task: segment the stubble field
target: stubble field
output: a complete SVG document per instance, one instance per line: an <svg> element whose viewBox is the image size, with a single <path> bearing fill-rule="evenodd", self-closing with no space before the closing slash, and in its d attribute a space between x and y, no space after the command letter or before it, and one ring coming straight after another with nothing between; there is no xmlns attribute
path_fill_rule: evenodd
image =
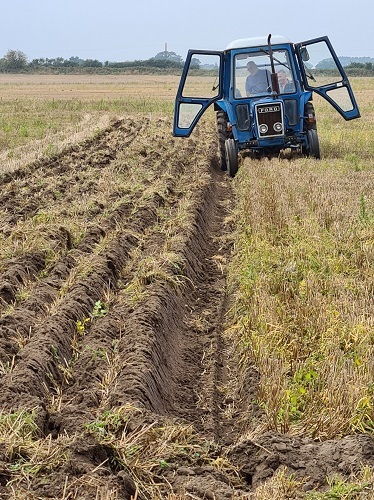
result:
<svg viewBox="0 0 374 500"><path fill-rule="evenodd" d="M209 112L188 140L176 139L171 136L172 111L179 77L141 76L0 76L0 378L0 497L12 499L209 499L374 498L374 410L373 251L374 81L366 78L352 81L363 118L347 123L319 99L315 102L323 160L286 157L256 161L244 156L234 181L219 171L214 114Z"/></svg>

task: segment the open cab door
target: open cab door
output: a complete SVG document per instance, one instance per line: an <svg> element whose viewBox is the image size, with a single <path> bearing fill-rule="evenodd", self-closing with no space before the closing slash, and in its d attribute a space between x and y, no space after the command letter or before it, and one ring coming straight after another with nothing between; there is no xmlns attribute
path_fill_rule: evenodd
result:
<svg viewBox="0 0 374 500"><path fill-rule="evenodd" d="M342 66L327 36L322 37L295 44L297 54L302 74L303 82L306 89L313 91L325 98L346 120L359 118L360 114L352 89Z"/></svg>
<svg viewBox="0 0 374 500"><path fill-rule="evenodd" d="M181 78L175 103L173 131L173 135L177 137L188 137L207 108L214 102L222 98L223 90L223 52L217 51L189 50L186 60Z"/></svg>

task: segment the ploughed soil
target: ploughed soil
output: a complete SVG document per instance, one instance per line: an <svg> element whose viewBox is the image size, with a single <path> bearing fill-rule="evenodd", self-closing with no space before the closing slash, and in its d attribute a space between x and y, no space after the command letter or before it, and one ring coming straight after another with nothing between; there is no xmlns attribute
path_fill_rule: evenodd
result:
<svg viewBox="0 0 374 500"><path fill-rule="evenodd" d="M226 282L226 267L231 255L233 220L230 209L235 202L231 180L219 170L215 129L204 122L188 140L172 139L168 121L154 117L127 118L115 121L93 138L71 147L58 155L40 160L0 177L1 233L3 252L0 264L0 344L1 380L0 405L3 415L32 411L37 425L32 438L54 443L66 439L66 458L38 469L20 479L17 470L31 458L19 448L17 452L0 443L0 497L14 497L14 491L24 491L24 498L153 498L156 485L163 498L244 498L251 498L259 486L283 468L303 483L303 490L324 490L328 477L346 477L363 465L374 465L374 445L368 436L349 436L336 441L317 442L310 439L264 431L253 436L247 426L252 417L258 425L264 417L256 404L256 369L240 382L235 355L224 334L226 314L231 305ZM133 454L138 450L136 438L144 431L172 426L191 429L197 453L166 450L162 461L150 468L154 478L147 486L139 471L146 466L144 456L139 461L137 474L118 457L115 441L101 439L93 424L111 413L118 416L120 407L129 415L116 428L118 441L134 439Z"/></svg>

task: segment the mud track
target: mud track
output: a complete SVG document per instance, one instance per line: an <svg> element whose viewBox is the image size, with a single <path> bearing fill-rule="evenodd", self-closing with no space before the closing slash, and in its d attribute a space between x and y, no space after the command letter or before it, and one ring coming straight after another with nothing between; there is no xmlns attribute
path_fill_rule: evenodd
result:
<svg viewBox="0 0 374 500"><path fill-rule="evenodd" d="M36 497L94 498L98 483L76 483L79 478L95 475L101 487L113 492L113 498L129 498L137 493L134 483L115 461L113 449L86 433L86 426L111 408L134 407L136 416L126 428L130 434L145 425L169 421L190 425L206 443L215 443L215 450L231 446L229 455L240 471L235 485L225 473L204 465L191 469L178 465L158 474L165 479L165 491L190 492L192 498L220 498L245 497L253 486L272 474L282 464L314 474L316 469L301 462L295 465L294 457L305 447L305 456L310 454L309 443L271 435L256 444L249 440L234 445L242 431L237 424L237 414L224 412L231 402L224 389L229 376L236 376L223 334L224 317L228 307L225 267L230 254L230 225L228 217L233 196L229 179L217 169L215 130L197 130L194 137L185 141L172 140L166 120L139 118L114 121L109 128L94 137L54 157L39 161L1 177L1 228L3 239L11 242L13 254L4 256L0 264L0 344L1 382L0 405L4 412L34 411L40 435L55 440L70 435L69 459L45 480L37 479L26 487ZM2 454L0 450L0 494L7 495L13 457ZM248 412L255 392L255 371L247 380ZM367 460L367 444L354 442L356 459ZM342 443L340 463L352 448Z"/></svg>
<svg viewBox="0 0 374 500"><path fill-rule="evenodd" d="M171 139L165 122L152 123L145 119L138 121L118 121L98 136L54 158L38 162L2 177L3 235L14 240L20 238L20 219L24 232L39 217L49 220L52 210L59 224L44 227L43 239L54 252L53 263L49 261L47 251L25 251L3 262L0 293L3 313L1 318L0 359L3 367L12 367L2 373L0 406L10 412L27 409L36 411L38 426L44 435L81 435L87 422L93 421L102 409L132 404L149 414L190 423L209 439L219 439L221 434L219 413L221 401L217 388L224 382L222 326L226 304L224 267L228 251L225 220L230 192L229 180L216 169L216 147L213 134L180 143ZM68 205L83 195L92 199L85 218L84 233L77 239L69 226L60 222ZM71 468L81 474L99 465L86 449ZM120 181L110 185L103 201L97 202L98 180L114 172ZM106 312L93 317L92 313L97 303L106 305ZM77 324L84 324L81 335L77 334ZM64 485L55 480L57 492ZM59 411L52 408L57 397Z"/></svg>

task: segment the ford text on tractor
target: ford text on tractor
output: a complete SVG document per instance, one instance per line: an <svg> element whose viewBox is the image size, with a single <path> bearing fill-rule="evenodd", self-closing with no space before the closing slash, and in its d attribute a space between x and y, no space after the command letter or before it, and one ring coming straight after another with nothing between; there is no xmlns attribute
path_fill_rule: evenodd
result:
<svg viewBox="0 0 374 500"><path fill-rule="evenodd" d="M313 92L323 97L347 120L360 117L356 100L344 70L327 36L298 43L293 43L285 37L280 35L243 39L231 42L224 51L189 50L184 67L176 98L174 116L173 135L177 137L188 137L207 108L213 103L216 114L219 146L220 168L227 171L231 177L236 175L239 164L239 152L245 152L259 157L278 155L281 150L287 149L306 156L320 158L320 151L313 100ZM329 69L323 71L318 68L318 62L327 60ZM193 78L197 75L206 75L199 78Z"/></svg>

